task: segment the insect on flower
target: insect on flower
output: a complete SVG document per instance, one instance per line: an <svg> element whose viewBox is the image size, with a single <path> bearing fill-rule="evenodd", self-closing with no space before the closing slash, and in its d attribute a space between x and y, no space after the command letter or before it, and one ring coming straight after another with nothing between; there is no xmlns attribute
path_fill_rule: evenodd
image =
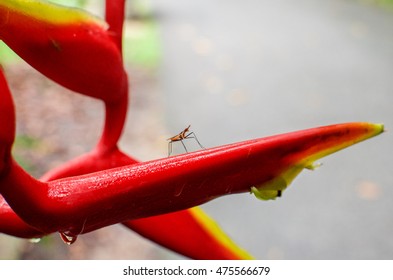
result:
<svg viewBox="0 0 393 280"><path fill-rule="evenodd" d="M167 139L169 141L168 146L168 156L170 156L172 152L172 143L180 141L182 144L186 152L188 152L188 151L183 141L183 140L188 139L195 139L199 146L203 149L205 149L204 148L199 141L196 136L194 132L189 132L190 126L190 125L187 127L182 131L178 134L174 136Z"/></svg>

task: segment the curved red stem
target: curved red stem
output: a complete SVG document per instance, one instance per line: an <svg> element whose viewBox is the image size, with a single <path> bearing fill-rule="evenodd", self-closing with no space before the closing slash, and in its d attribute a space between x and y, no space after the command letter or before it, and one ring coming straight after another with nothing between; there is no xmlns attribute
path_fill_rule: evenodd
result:
<svg viewBox="0 0 393 280"><path fill-rule="evenodd" d="M125 6L125 0L106 0L105 13L105 18L107 22L109 25L109 31L113 33L114 39L119 50L122 52L122 36L124 20Z"/></svg>

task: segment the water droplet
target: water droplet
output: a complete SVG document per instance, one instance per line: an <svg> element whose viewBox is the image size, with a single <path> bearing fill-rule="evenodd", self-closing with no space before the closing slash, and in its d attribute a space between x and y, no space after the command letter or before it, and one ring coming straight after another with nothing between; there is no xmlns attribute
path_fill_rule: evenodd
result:
<svg viewBox="0 0 393 280"><path fill-rule="evenodd" d="M28 240L30 241L28 242L33 243L39 243L41 240L41 238L32 238Z"/></svg>
<svg viewBox="0 0 393 280"><path fill-rule="evenodd" d="M318 163L320 162L316 163L312 163L304 167L307 168L305 169L312 170L312 171L322 166L322 163Z"/></svg>
<svg viewBox="0 0 393 280"><path fill-rule="evenodd" d="M68 245L70 245L74 243L77 239L78 236L73 234L69 232L59 232L60 236L64 242L65 243Z"/></svg>

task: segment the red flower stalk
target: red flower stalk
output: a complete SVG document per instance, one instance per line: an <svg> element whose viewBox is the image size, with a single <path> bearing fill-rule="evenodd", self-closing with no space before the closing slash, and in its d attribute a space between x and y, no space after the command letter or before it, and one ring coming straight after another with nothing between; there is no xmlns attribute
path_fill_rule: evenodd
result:
<svg viewBox="0 0 393 280"><path fill-rule="evenodd" d="M122 39L124 19L125 0L115 0L111 1L106 1L105 12L105 17L106 21L109 25L109 31L113 34L114 40L120 52L122 53Z"/></svg>

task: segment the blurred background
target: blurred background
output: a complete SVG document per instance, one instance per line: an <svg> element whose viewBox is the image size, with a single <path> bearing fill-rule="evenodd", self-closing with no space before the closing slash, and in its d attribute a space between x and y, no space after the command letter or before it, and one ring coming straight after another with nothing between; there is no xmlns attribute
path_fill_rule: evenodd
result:
<svg viewBox="0 0 393 280"><path fill-rule="evenodd" d="M274 1L248 0L244 1L216 0L185 1L163 0L159 1L129 0L125 33L125 57L130 78L131 96L128 119L120 145L124 151L143 161L167 156L167 138L179 132L190 124L203 146L208 147L318 126L351 121L383 122L389 132L323 159L323 166L314 172L304 171L277 201L262 202L247 194L223 197L202 206L238 244L260 259L393 259L393 202L393 137L389 131L393 125L393 1L322 0ZM100 101L74 94L43 77L1 44L0 60L4 67L14 96L17 109L18 135L14 151L15 157L34 176L39 177L46 171L92 148L99 136L103 120L103 107ZM0 259L177 259L182 257L157 246L119 225L115 225L79 237L77 242L70 246L65 245L55 233L36 243L0 234ZM64 1L67 5L83 7L100 16L103 12L103 1ZM190 150L199 148L191 139L187 144ZM183 152L181 145L173 145L176 153Z"/></svg>

